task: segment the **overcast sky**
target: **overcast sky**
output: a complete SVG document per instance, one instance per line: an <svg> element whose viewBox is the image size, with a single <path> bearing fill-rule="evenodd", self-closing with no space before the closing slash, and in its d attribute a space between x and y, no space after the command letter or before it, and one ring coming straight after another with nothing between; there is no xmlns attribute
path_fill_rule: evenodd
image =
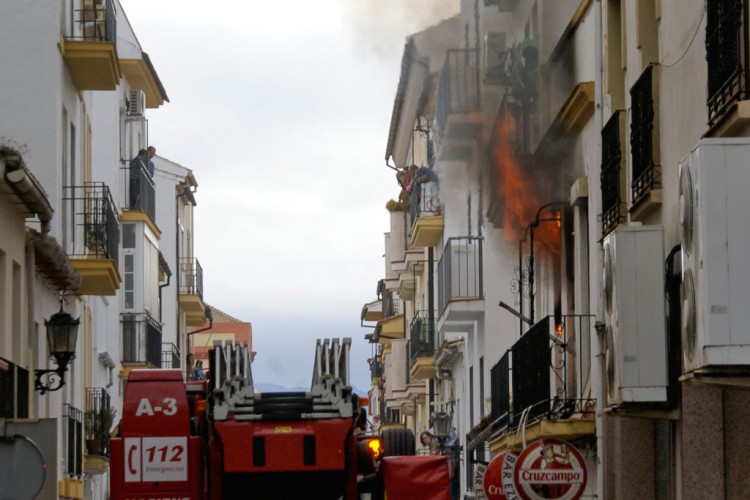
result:
<svg viewBox="0 0 750 500"><path fill-rule="evenodd" d="M373 330L359 325L362 305L375 299L377 281L385 275L383 233L389 229L385 202L399 194L394 175L385 165L385 150L405 37L457 12L458 0L233 0L216 3L194 0L120 0L143 49L148 53L171 101L149 113L149 139L160 155L193 170L198 183L195 231L196 256L204 269L204 298L207 303L253 325L253 348L257 353L252 372L256 383L272 383L290 387L310 387L316 338L352 337L352 384L363 392L371 383L367 361L373 349L363 336Z"/></svg>

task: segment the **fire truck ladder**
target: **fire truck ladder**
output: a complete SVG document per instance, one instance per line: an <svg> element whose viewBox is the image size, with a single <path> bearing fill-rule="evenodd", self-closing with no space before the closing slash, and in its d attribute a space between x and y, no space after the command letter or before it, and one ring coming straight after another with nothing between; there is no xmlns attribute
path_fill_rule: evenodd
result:
<svg viewBox="0 0 750 500"><path fill-rule="evenodd" d="M248 347L246 343L228 342L222 347L221 341L215 341L210 360L212 399L212 411L214 420L228 420L230 415L237 421L298 420L332 418L350 418L356 415L357 406L349 380L349 354L352 338L337 339L317 339L315 361L310 392L256 392L253 385Z"/></svg>

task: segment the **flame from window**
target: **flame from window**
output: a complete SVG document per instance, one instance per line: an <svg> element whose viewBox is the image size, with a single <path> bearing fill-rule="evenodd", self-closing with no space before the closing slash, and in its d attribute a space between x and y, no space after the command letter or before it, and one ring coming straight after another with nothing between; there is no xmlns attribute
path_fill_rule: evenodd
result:
<svg viewBox="0 0 750 500"><path fill-rule="evenodd" d="M508 241L515 243L522 239L529 240L527 227L536 220L538 210L543 204L536 192L533 177L529 171L515 155L516 123L511 113L506 111L500 119L495 146L492 152L492 159L497 170L498 180L495 187L497 196L503 200L503 233ZM540 214L540 223L534 230L535 246L543 247L553 255L560 255L560 211L553 207ZM553 222L547 219L558 219Z"/></svg>

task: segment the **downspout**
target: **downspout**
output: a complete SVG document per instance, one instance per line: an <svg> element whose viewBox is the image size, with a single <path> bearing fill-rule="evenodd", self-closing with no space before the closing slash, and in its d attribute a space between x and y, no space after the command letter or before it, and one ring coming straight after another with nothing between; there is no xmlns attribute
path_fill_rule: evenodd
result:
<svg viewBox="0 0 750 500"><path fill-rule="evenodd" d="M591 352L596 354L597 363L591 362L592 370L596 367L598 376L592 376L592 392L596 397L596 455L599 459L596 472L597 483L596 492L597 498L604 498L607 490L605 483L606 477L605 472L607 465L604 443L605 431L603 378L605 374L604 357L598 354L602 352L604 317L601 298L602 294L602 282L603 250L602 246L597 244L597 251L591 254L595 256L594 271L590 276L594 276L596 281L589 279L589 283L595 287L596 293L589 295L590 299L596 297L595 307L596 327L596 335L591 337ZM601 133L603 118L603 62L603 25L602 0L595 0L593 5L595 37L594 45L595 55L595 98L594 129L598 136L595 142L593 170L590 174L589 185L596 186L601 172ZM598 213L601 208L601 192L594 189L589 194L594 213ZM596 222L596 217L592 218L589 210L589 235L597 235L598 228Z"/></svg>
<svg viewBox="0 0 750 500"><path fill-rule="evenodd" d="M33 235L31 238L27 237L25 248L26 284L27 316L27 335L29 352L31 357L38 356L38 350L34 344L38 339L35 340L34 333L34 312L33 284L35 277L34 267L35 265L35 253L33 241ZM40 400L47 402L47 398L29 398L29 404L34 406L29 409L29 417L35 416L39 417L39 411L38 404ZM30 373L33 373L33 367L37 365L38 359L27 359Z"/></svg>

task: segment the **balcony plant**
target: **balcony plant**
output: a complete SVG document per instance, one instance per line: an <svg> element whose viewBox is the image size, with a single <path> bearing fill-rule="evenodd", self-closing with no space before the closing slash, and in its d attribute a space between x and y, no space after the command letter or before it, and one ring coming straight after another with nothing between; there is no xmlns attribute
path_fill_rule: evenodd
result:
<svg viewBox="0 0 750 500"><path fill-rule="evenodd" d="M408 211L410 206L410 198L409 194L404 191L402 191L399 196L398 200L390 199L386 204L386 208L389 212L400 211Z"/></svg>
<svg viewBox="0 0 750 500"><path fill-rule="evenodd" d="M87 410L85 416L86 444L87 454L97 455L101 454L104 444L109 438L116 414L116 410L110 407Z"/></svg>

